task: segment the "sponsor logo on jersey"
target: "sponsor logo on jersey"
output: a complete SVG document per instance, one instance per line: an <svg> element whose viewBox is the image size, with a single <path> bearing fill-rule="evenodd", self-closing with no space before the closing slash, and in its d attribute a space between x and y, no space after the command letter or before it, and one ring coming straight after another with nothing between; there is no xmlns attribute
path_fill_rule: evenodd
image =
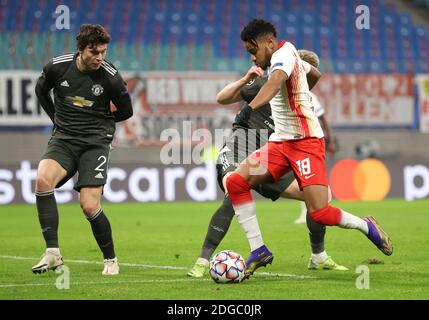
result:
<svg viewBox="0 0 429 320"><path fill-rule="evenodd" d="M94 101L87 100L83 97L77 96L72 97L68 96L66 96L66 100L76 106L81 107L92 107L94 103Z"/></svg>
<svg viewBox="0 0 429 320"><path fill-rule="evenodd" d="M67 81L68 80L63 80L65 81L61 82L60 86L66 87L70 87Z"/></svg>
<svg viewBox="0 0 429 320"><path fill-rule="evenodd" d="M96 84L94 85L93 85L91 89L92 93L96 96L99 96L103 93L104 89L100 84Z"/></svg>

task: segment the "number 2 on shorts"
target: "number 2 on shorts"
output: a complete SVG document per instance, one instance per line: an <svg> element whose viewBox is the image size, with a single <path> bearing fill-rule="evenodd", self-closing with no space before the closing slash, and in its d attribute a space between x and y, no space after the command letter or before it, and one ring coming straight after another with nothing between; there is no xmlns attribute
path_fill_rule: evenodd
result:
<svg viewBox="0 0 429 320"><path fill-rule="evenodd" d="M106 157L102 155L102 156L99 157L98 160L102 160L102 161L95 169L95 171L98 171L101 172L105 170L101 167L107 162L107 158Z"/></svg>

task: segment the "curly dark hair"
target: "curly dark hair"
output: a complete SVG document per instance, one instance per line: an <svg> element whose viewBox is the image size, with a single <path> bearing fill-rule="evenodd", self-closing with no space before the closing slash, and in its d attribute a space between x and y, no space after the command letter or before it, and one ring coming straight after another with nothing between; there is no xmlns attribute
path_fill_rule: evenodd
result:
<svg viewBox="0 0 429 320"><path fill-rule="evenodd" d="M244 42L256 42L256 39L261 36L268 34L272 34L275 38L277 36L277 32L273 24L262 19L254 19L246 25L241 32L241 40Z"/></svg>
<svg viewBox="0 0 429 320"><path fill-rule="evenodd" d="M77 42L77 46L79 50L84 50L89 44L91 48L99 44L107 44L110 42L111 38L107 31L105 30L103 26L96 24L83 24L80 26L80 30L76 37Z"/></svg>

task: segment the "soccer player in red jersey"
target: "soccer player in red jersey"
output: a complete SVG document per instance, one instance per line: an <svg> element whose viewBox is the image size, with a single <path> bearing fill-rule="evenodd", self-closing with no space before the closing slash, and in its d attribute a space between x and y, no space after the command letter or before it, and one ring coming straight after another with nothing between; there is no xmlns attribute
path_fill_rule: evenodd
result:
<svg viewBox="0 0 429 320"><path fill-rule="evenodd" d="M254 19L241 31L241 40L256 66L268 71L269 79L256 96L246 107L248 117L253 110L270 103L276 131L271 135L267 144L247 157L240 165L235 172L227 178L226 186L238 219L249 241L251 253L246 262L246 277L250 276L258 268L272 262L273 256L263 242L256 215L255 203L251 194L252 187L268 181L276 181L286 173L292 170L304 195L305 201L310 219L323 225L334 226L350 229L357 229L364 233L385 255L391 255L393 250L392 242L373 217L368 216L363 219L338 208L328 205L328 184L325 163L325 150L324 135L314 110L309 91L318 81L307 83L307 74L302 60L293 44L284 40L279 42L276 38L277 34L275 27L270 23L260 19ZM308 76L312 74L311 69Z"/></svg>

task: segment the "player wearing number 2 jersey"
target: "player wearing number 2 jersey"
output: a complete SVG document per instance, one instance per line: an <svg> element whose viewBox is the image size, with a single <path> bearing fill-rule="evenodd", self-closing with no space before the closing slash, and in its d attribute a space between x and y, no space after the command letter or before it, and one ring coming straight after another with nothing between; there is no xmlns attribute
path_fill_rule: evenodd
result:
<svg viewBox="0 0 429 320"><path fill-rule="evenodd" d="M111 226L101 207L100 201L103 187L106 182L111 145L115 129L115 122L123 121L132 116L133 111L126 85L115 67L104 60L110 37L103 27L96 25L82 25L77 36L77 52L55 57L45 66L36 86L36 94L41 105L53 122L54 129L46 151L38 167L36 182L36 201L39 219L46 245L46 251L39 263L33 266L32 273L41 273L58 268L63 264L58 242L58 211L54 193L54 189L61 186L78 172L79 176L75 188L80 194L80 205L90 224L95 238L104 256L104 264L103 275L118 275L119 268L113 245ZM116 112L111 111L111 101L115 104ZM53 88L54 102L49 93Z"/></svg>

